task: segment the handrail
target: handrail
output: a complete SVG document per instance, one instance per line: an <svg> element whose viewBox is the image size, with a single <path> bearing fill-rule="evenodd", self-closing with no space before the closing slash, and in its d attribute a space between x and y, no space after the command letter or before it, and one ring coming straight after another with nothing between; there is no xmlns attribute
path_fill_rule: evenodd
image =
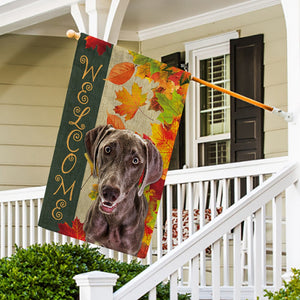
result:
<svg viewBox="0 0 300 300"><path fill-rule="evenodd" d="M224 178L244 177L249 176L257 176L261 174L269 174L274 173L280 170L288 161L288 157L282 157L263 159L254 160L242 162L238 162L211 166L207 166L194 168L190 168L175 170L168 171L166 178L165 184L175 184L182 181L187 182L192 182L202 180L207 181L212 180L216 180ZM184 178L184 180L180 180L180 178Z"/></svg>
<svg viewBox="0 0 300 300"><path fill-rule="evenodd" d="M114 293L114 300L120 299L125 300L137 299L152 289L169 275L173 274L180 267L198 254L244 220L250 215L256 212L259 208L288 187L297 181L297 164L291 163L271 177L221 214L181 244L149 267L120 289Z"/></svg>
<svg viewBox="0 0 300 300"><path fill-rule="evenodd" d="M0 202L2 201L6 202L22 200L26 200L34 198L35 199L44 197L46 186L42 186L38 187L35 187L19 189L1 191L0 194Z"/></svg>

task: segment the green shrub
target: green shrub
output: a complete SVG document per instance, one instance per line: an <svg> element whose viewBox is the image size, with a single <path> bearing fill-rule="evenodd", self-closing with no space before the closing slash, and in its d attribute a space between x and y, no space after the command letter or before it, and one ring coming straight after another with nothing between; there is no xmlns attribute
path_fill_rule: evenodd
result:
<svg viewBox="0 0 300 300"><path fill-rule="evenodd" d="M148 267L134 261L128 264L119 262L112 259L107 259L99 253L97 248L92 248L85 244L81 246L69 244L60 245L54 244L34 245L26 249L16 247L16 253L10 257L0 259L0 299L10 300L19 299L41 300L52 299L57 300L72 299L70 300L78 299L79 291L73 277L78 274L96 270L118 274L119 278L115 287L115 291ZM158 292L157 299L169 299L168 285L160 284L157 290ZM179 299L189 299L188 295L179 295Z"/></svg>
<svg viewBox="0 0 300 300"><path fill-rule="evenodd" d="M290 281L288 282L284 281L284 287L274 293L266 290L266 294L263 296L267 296L269 300L279 300L283 299L292 300L300 300L300 270L294 269L292 269L293 275Z"/></svg>

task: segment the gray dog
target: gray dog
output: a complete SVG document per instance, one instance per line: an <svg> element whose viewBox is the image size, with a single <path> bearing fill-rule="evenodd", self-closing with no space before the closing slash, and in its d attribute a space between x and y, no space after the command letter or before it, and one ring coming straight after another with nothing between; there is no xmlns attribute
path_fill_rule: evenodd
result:
<svg viewBox="0 0 300 300"><path fill-rule="evenodd" d="M144 222L148 209L147 201L143 194L144 190L146 186L159 180L162 174L163 165L161 155L151 141L142 139L141 137L128 130L120 130L114 129L110 124L105 126L100 126L87 132L85 139L85 144L87 153L94 165L94 172L93 176L98 179L98 196L88 211L86 217L84 224L84 230L86 234L86 241L99 244L112 249L134 255L139 251L144 233ZM140 189L138 186L141 176L143 176L142 183Z"/></svg>

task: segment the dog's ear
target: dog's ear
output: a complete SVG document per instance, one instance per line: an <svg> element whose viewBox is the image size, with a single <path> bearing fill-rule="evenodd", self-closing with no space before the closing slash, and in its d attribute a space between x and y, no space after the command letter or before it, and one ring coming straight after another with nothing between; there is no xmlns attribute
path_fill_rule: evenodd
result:
<svg viewBox="0 0 300 300"><path fill-rule="evenodd" d="M110 125L104 125L95 128L87 132L85 138L85 145L87 153L94 166L93 171L93 176L96 177L97 175L96 161L98 150L98 148L101 142L105 137L109 133L115 129Z"/></svg>
<svg viewBox="0 0 300 300"><path fill-rule="evenodd" d="M146 157L147 161L146 162L145 172L141 187L140 188L138 192L138 196L140 197L143 193L146 186L157 181L161 178L163 170L163 163L161 155L153 143L149 140L145 140L146 146Z"/></svg>

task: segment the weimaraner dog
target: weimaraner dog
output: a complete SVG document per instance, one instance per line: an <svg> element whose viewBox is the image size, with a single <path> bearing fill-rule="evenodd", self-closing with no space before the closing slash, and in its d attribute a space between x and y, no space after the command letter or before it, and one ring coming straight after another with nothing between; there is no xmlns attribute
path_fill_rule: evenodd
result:
<svg viewBox="0 0 300 300"><path fill-rule="evenodd" d="M142 139L141 137L129 130L120 130L114 129L110 124L105 126L100 126L87 132L85 139L85 144L88 155L93 163L94 167L93 176L98 179L98 196L91 206L87 213L84 225L84 230L86 234L86 241L93 243L97 243L105 247L133 255L137 254L141 246L142 239L144 234L144 223L148 208L147 201L143 193L146 186L157 181L161 178L163 166L161 156L159 152L151 141ZM140 188L139 185L142 176L142 182Z"/></svg>

